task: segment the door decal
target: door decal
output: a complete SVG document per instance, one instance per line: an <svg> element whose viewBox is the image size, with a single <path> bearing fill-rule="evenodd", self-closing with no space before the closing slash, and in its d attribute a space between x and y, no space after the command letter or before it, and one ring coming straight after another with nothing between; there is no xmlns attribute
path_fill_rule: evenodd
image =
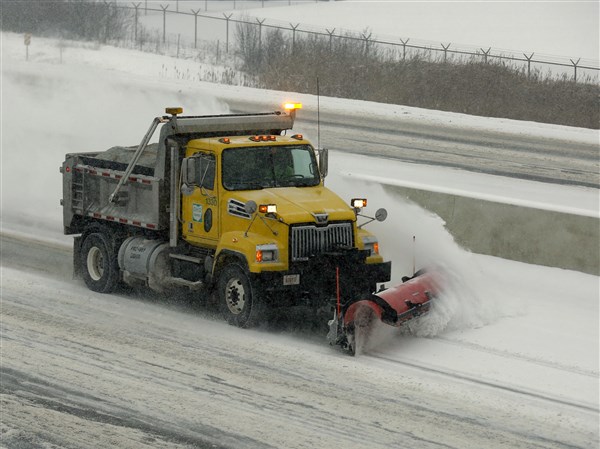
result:
<svg viewBox="0 0 600 449"><path fill-rule="evenodd" d="M198 222L201 223L203 219L203 205L195 203L193 203L192 208L192 218L194 222Z"/></svg>

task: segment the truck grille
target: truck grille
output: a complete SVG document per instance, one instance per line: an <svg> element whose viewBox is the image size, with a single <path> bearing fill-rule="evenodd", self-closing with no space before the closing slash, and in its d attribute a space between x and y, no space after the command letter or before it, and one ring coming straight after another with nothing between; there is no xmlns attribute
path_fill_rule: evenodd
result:
<svg viewBox="0 0 600 449"><path fill-rule="evenodd" d="M291 261L298 261L306 260L311 256L333 250L341 246L348 247L353 247L353 234L352 223L332 223L325 227L318 227L314 225L296 226L291 228Z"/></svg>

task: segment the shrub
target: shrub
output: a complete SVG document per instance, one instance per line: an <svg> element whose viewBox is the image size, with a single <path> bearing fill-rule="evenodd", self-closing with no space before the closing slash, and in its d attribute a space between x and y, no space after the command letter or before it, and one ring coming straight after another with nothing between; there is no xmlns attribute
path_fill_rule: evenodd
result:
<svg viewBox="0 0 600 449"><path fill-rule="evenodd" d="M39 35L56 36L73 39L93 40L106 42L110 39L119 39L125 37L133 18L131 11L123 8L118 8L114 3L80 0L67 1L63 0L39 1L6 1L2 0L2 30L23 33L30 33Z"/></svg>
<svg viewBox="0 0 600 449"><path fill-rule="evenodd" d="M535 70L528 76L526 70L504 62L484 62L481 57L437 59L425 54L415 54L405 59L397 57L393 51L384 52L372 43L347 36L333 38L315 35L295 40L292 50L291 38L283 35L280 30L268 32L261 45L249 41L257 35L249 33L258 26L246 25L250 27L241 38L242 48L238 53L243 62L242 69L256 76L261 87L272 89L316 94L316 81L318 77L322 95L404 105L491 117L500 117L591 128L600 128L599 86L590 82L576 83L563 77L561 80ZM261 59L263 55L269 55L266 60Z"/></svg>

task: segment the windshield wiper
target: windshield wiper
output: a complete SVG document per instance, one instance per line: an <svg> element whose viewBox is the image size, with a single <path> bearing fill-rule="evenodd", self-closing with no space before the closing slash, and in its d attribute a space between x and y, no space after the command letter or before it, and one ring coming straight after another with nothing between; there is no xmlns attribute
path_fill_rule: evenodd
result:
<svg viewBox="0 0 600 449"><path fill-rule="evenodd" d="M228 183L228 187L233 190L260 190L264 188L266 186L264 186L260 183L256 181L248 181L246 182L236 182Z"/></svg>
<svg viewBox="0 0 600 449"><path fill-rule="evenodd" d="M319 184L318 180L314 178L304 178L302 179L298 179L294 181L293 186L300 187L315 186Z"/></svg>

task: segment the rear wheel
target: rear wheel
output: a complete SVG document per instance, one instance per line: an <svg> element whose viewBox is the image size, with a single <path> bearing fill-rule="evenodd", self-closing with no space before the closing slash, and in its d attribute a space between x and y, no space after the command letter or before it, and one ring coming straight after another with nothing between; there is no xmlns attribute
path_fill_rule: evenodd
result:
<svg viewBox="0 0 600 449"><path fill-rule="evenodd" d="M219 277L218 284L218 290L221 313L228 323L239 327L246 328L254 327L264 319L265 315L265 307L263 299L259 290L251 281L245 270L240 266L235 263L224 268Z"/></svg>
<svg viewBox="0 0 600 449"><path fill-rule="evenodd" d="M91 233L84 239L81 249L81 257L80 261L84 280L90 290L102 293L109 293L115 290L119 286L120 276L116 251L114 243L111 238L101 233Z"/></svg>

